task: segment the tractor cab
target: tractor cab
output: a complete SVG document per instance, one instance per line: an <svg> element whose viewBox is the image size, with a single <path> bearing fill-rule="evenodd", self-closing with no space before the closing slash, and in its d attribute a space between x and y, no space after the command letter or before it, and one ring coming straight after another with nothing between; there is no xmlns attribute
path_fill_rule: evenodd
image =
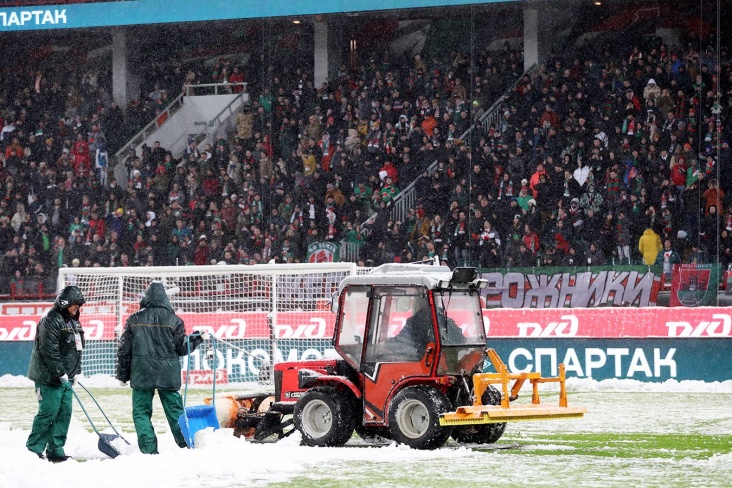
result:
<svg viewBox="0 0 732 488"><path fill-rule="evenodd" d="M376 408L372 420L383 422L387 399L397 390L407 384L424 381L428 378L469 375L481 370L485 356L486 337L478 294L482 281L478 280L474 269L459 268L453 271L446 267L403 265L383 265L367 275L345 278L339 293L338 311L334 347L351 368L362 375L365 399Z"/></svg>
<svg viewBox="0 0 732 488"><path fill-rule="evenodd" d="M413 265L383 265L368 275L346 278L339 293L337 326L334 339L336 351L355 369L368 374L372 372L376 364L385 362L422 363L424 373L430 373L435 366L438 374L468 374L483 362L486 337L478 294L480 284L473 269L458 268L454 273L444 266L436 269L432 265L424 272ZM442 271L443 276L436 276L436 271Z"/></svg>

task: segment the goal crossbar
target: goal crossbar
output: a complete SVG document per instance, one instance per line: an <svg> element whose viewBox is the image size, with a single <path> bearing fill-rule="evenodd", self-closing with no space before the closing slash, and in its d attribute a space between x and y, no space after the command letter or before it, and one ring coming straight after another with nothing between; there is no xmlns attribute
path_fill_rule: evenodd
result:
<svg viewBox="0 0 732 488"><path fill-rule="evenodd" d="M222 372L219 380L237 383L271 384L272 365L281 361L323 358L332 347L334 315L330 310L330 301L342 278L366 271L352 263L309 263L303 264L181 266L167 267L64 268L59 270L58 289L71 285L80 286L86 300L81 319L87 339L82 368L86 376L97 374L114 375L117 343L128 317L139 309L140 300L151 282L160 281L166 289L172 308L185 322L187 334L196 330L207 331L220 341L214 358L212 349L197 351L182 361L191 361L191 381L210 382L213 369Z"/></svg>

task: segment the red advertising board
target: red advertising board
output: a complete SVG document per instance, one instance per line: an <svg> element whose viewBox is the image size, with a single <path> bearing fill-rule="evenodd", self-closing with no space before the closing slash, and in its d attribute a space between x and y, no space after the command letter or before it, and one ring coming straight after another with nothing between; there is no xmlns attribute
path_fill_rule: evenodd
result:
<svg viewBox="0 0 732 488"><path fill-rule="evenodd" d="M484 321L486 325L488 337L499 337L612 338L690 337L732 337L732 320L729 309L720 307L672 308L651 307L635 309L608 308L598 309L500 309L484 310Z"/></svg>
<svg viewBox="0 0 732 488"><path fill-rule="evenodd" d="M270 331L267 312L251 312L247 313L218 313L208 314L182 313L178 315L185 321L187 333L197 330L207 331L220 339L245 339L270 338ZM313 338L328 338L333 336L334 314L324 311L314 312L279 312L274 330L276 338L308 339ZM0 316L0 341L29 341L34 339L37 325L42 315L16 315L14 316ZM118 334L118 324L116 315L82 313L81 320L87 340L115 340ZM122 315L123 325L129 315Z"/></svg>
<svg viewBox="0 0 732 488"><path fill-rule="evenodd" d="M651 307L647 308L511 309L484 309L483 316L488 337L622 338L677 337L732 337L732 317L729 309L719 307L672 308ZM269 338L268 314L264 312L249 313L181 314L188 333L197 330L207 331L216 337L227 340ZM276 315L274 334L277 339L325 339L333 336L334 314L327 311L281 312ZM0 341L33 341L40 315L0 316ZM88 314L81 317L87 340L114 340L117 336L117 321L114 315ZM405 317L395 317L393 327L402 327Z"/></svg>
<svg viewBox="0 0 732 488"><path fill-rule="evenodd" d="M182 371L182 381L186 383L186 377L188 377L188 385L209 385L213 384L214 373L213 370L207 369L205 370L200 370ZM228 374L226 369L216 369L216 384L228 384Z"/></svg>

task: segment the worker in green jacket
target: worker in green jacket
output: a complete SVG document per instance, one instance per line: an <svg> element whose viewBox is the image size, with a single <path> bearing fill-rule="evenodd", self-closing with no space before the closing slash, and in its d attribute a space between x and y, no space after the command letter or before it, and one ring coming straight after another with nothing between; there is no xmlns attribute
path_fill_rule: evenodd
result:
<svg viewBox="0 0 732 488"><path fill-rule="evenodd" d="M184 413L181 395L179 391L181 387L181 372L180 357L194 351L203 340L199 333L191 334L189 345L183 320L174 313L163 285L159 282L152 282L140 302L140 310L129 317L118 345L116 378L123 383L129 382L132 389L133 419L138 439L138 445L141 452L151 454L158 454L157 438L151 422L153 397L157 390L169 425L178 446L182 448L188 447L178 423L179 417Z"/></svg>
<svg viewBox="0 0 732 488"><path fill-rule="evenodd" d="M64 450L72 412L72 393L70 384L74 382L74 377L81 372L82 351L85 345L84 332L79 322L80 308L85 302L84 296L77 286L67 286L58 295L51 310L39 320L27 375L35 384L35 390L39 405L26 446L31 451L43 458L45 449L46 457L50 462L61 462L67 460Z"/></svg>

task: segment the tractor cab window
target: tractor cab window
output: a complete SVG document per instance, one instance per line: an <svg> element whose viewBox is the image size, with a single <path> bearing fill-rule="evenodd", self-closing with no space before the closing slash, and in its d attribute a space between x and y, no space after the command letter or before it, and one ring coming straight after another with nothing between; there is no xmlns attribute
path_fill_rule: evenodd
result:
<svg viewBox="0 0 732 488"><path fill-rule="evenodd" d="M353 286L348 288L345 294L345 299L341 305L343 314L342 313L340 332L337 338L336 348L344 358L351 362L353 367L357 368L360 363L362 358L363 340L365 336L370 287L366 286Z"/></svg>
<svg viewBox="0 0 732 488"><path fill-rule="evenodd" d="M435 293L435 299L438 328L443 346L470 344L486 345L486 337L480 303L476 298L476 291L453 291L451 292Z"/></svg>
<svg viewBox="0 0 732 488"><path fill-rule="evenodd" d="M438 374L457 374L461 375L472 373L480 369L483 363L486 344L486 337L480 304L475 291L448 291L434 294L438 327L442 346L437 370Z"/></svg>
<svg viewBox="0 0 732 488"><path fill-rule="evenodd" d="M435 342L432 314L426 290L420 287L375 287L372 304L371 321L365 360L369 362L386 361L395 361L404 362L420 360L424 355L427 344Z"/></svg>

